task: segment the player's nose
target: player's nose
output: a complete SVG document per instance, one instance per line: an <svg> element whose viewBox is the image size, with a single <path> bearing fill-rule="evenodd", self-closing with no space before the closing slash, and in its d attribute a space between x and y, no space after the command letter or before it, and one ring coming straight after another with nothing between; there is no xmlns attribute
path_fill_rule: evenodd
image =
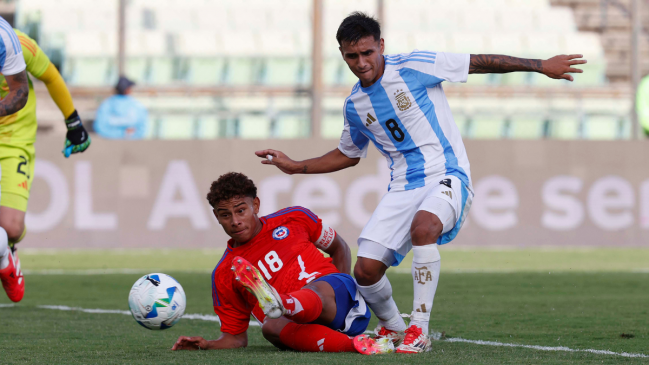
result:
<svg viewBox="0 0 649 365"><path fill-rule="evenodd" d="M359 58L358 66L359 70L363 71L367 71L366 70L368 66L368 62L362 57Z"/></svg>

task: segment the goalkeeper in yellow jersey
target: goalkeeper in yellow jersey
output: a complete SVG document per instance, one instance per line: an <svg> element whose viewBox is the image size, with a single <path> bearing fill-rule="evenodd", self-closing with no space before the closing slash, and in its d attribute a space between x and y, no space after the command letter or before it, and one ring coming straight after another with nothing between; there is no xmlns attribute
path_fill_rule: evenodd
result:
<svg viewBox="0 0 649 365"><path fill-rule="evenodd" d="M34 172L35 152L34 144L37 130L36 107L36 97L31 80L29 80L29 90L27 104L15 114L0 117L0 165L1 169L0 188L0 278L7 294L12 301L17 302L22 299L24 292L24 281L14 245L24 238L26 231L24 220ZM90 146L90 139L73 104L71 96L60 74L34 40L18 30L14 30L18 37L28 73L45 83L50 95L63 114L68 129L63 153L66 158L72 154L85 151ZM0 97L5 98L9 90L4 76L0 75ZM3 250L7 253L2 255Z"/></svg>

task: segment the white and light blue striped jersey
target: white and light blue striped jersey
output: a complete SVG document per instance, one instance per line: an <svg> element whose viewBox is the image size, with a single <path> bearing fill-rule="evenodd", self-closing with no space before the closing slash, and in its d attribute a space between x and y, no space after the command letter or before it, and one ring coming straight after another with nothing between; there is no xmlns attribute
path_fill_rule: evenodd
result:
<svg viewBox="0 0 649 365"><path fill-rule="evenodd" d="M365 88L360 85L360 81L353 87L351 95L346 99L344 106L345 125L338 149L349 158L365 157L370 140L386 158L391 172L391 182L387 190L392 191L412 190L432 182L437 184L441 175L455 175L472 191L469 162L460 132L453 119L450 108L441 85L442 81L457 82L466 82L470 63L470 55L415 50L408 54L384 55L385 67L383 76L371 86Z"/></svg>
<svg viewBox="0 0 649 365"><path fill-rule="evenodd" d="M17 74L26 69L26 65L23 57L21 44L15 32L7 21L0 17L0 73L8 76Z"/></svg>

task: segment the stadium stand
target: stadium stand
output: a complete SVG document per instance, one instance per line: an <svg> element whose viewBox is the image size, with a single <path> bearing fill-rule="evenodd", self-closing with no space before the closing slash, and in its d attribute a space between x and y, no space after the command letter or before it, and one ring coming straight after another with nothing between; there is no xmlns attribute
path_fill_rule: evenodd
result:
<svg viewBox="0 0 649 365"><path fill-rule="evenodd" d="M551 0L552 5L567 7L571 9L579 30L598 33L606 55L607 63L606 76L609 81L615 83L621 83L630 81L630 71L631 41L630 37L631 21L631 0L604 1L600 0ZM640 43L640 52L643 60L641 73L644 75L649 73L649 33L646 28ZM642 8L641 24L649 24L649 7L645 4Z"/></svg>
<svg viewBox="0 0 649 365"><path fill-rule="evenodd" d="M220 97L210 99L210 107L217 115L195 110L190 97L184 97L171 117L165 116L152 104L151 138L296 138L308 135L308 100L298 91L311 83L311 1L300 0L268 1L260 0L131 0L127 9L127 76L146 86L293 87L297 94L278 103L301 106L276 110L268 106L281 98L268 97L261 103L253 96L241 96L239 102ZM618 31L599 34L602 25L593 20L610 6L603 8L597 0L384 0L384 35L387 53L409 52L414 48L475 53L500 53L539 58L575 51L583 53L588 60L584 75L576 75L574 84L552 80L538 74L470 75L468 84L454 87L463 88L488 87L605 87L611 81L626 81L619 77L620 61L613 56L628 49L628 41L623 47L613 41L629 23L607 11L611 21L607 26ZM117 2L81 2L74 0L30 0L19 2L17 17L19 26L37 38L44 50L55 60L58 54L63 75L72 86L110 86L116 81ZM472 96L458 99L460 105L454 105L456 121L464 135L470 138L584 138L611 139L627 137L628 101L620 102L621 107L602 111L591 106L599 103L574 103L579 111L564 112L550 108L552 101L543 102ZM341 19L352 11L359 10L376 14L376 0L326 0L324 6L324 81L327 87L348 90L357 80L342 61L334 35ZM342 102L336 97L337 102L325 102L321 133L327 138L338 138L342 125ZM510 104L525 106L523 111L512 108Z"/></svg>

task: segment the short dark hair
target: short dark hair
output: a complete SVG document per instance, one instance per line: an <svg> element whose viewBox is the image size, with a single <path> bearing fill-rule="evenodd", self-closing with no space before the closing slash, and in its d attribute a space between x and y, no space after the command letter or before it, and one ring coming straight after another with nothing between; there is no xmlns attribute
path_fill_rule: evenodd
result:
<svg viewBox="0 0 649 365"><path fill-rule="evenodd" d="M375 41L379 41L381 37L381 30L379 22L372 17L362 12L353 12L343 20L338 29L336 36L336 39L341 47L343 42L348 42L353 45L363 38L372 35Z"/></svg>
<svg viewBox="0 0 649 365"><path fill-rule="evenodd" d="M257 189L253 181L243 174L235 172L229 172L223 175L222 175L215 181L211 185L210 191L207 195L207 199L210 205L214 208L219 202L235 198L247 197L256 198L257 196Z"/></svg>

